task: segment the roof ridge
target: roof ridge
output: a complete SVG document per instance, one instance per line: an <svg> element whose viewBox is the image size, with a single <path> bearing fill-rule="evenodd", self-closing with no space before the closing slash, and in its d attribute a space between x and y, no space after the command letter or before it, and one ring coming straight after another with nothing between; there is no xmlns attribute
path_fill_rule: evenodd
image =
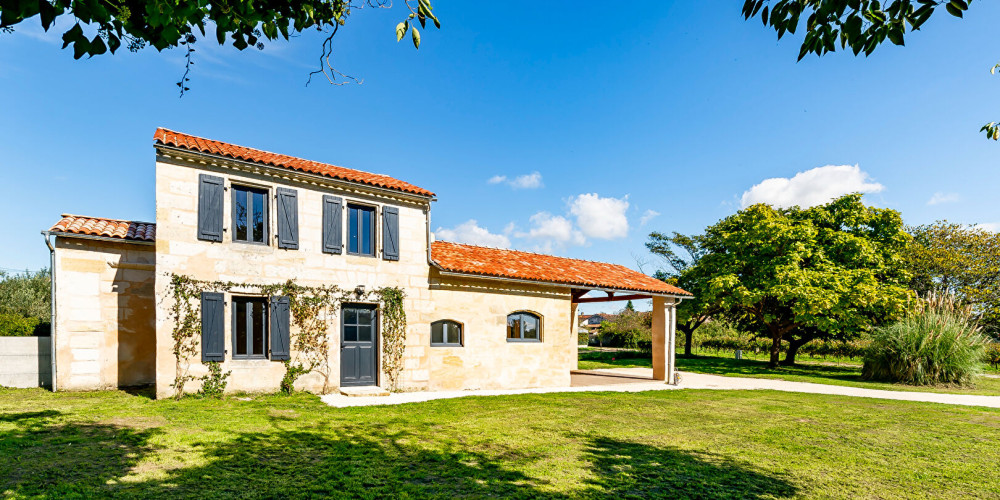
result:
<svg viewBox="0 0 1000 500"><path fill-rule="evenodd" d="M555 258L598 264L620 267L634 271L632 269L620 264L611 263L593 260L569 257L563 257L555 255L529 251L506 248L492 247L482 245L478 245L440 240L438 240L431 243L444 243L470 247L477 248L482 248L494 250L508 251Z"/></svg>
<svg viewBox="0 0 1000 500"><path fill-rule="evenodd" d="M61 213L62 218L71 217L82 218L98 220L118 222L125 222L139 224L151 225L155 225L155 222L142 221L131 219L122 219L105 217L101 217L85 215L65 213Z"/></svg>
<svg viewBox="0 0 1000 500"><path fill-rule="evenodd" d="M213 139L183 132L177 131L163 127L158 127L154 135L154 141L165 144L163 140L158 137L160 131L180 135L187 136L195 139L233 146L253 151L295 160L303 161L319 165L353 171L369 175L380 176L395 180L399 180L387 174L372 172L351 167L346 167L329 163L322 162L301 157L238 144L217 139ZM220 156L226 156L213 153L201 151L198 152ZM266 164L265 162L257 161L252 162ZM186 147L182 149L192 149Z"/></svg>

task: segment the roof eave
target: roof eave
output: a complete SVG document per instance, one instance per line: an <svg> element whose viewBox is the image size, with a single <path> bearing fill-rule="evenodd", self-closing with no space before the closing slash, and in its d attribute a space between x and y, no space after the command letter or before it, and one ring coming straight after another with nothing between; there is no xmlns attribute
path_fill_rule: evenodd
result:
<svg viewBox="0 0 1000 500"><path fill-rule="evenodd" d="M346 180L298 170L291 168L274 166L264 163L237 159L222 155L181 147L173 146L157 141L153 144L157 150L171 152L185 160L184 156L194 157L208 157L222 162L249 167L267 169L276 172L280 172L284 175L293 177L297 176L315 181L320 179L324 183L339 187L356 189L361 188L390 196L406 198L421 203L430 203L438 200L434 194L428 195L371 185L362 182ZM176 157L166 153L166 157L171 158Z"/></svg>
<svg viewBox="0 0 1000 500"><path fill-rule="evenodd" d="M152 246L155 245L155 241L131 239L94 235L83 234L60 231L44 230L40 232L47 237L51 236L82 239L119 243L123 243Z"/></svg>
<svg viewBox="0 0 1000 500"><path fill-rule="evenodd" d="M441 275L446 276L472 278L485 279L499 281L529 284L571 289L579 289L584 288L593 291L616 292L632 292L640 294L647 294L651 296L680 299L680 300L693 298L693 295L687 295L657 292L628 288L620 288L598 287L590 285L524 279L465 272L447 270L436 262L432 262L434 266L438 269Z"/></svg>

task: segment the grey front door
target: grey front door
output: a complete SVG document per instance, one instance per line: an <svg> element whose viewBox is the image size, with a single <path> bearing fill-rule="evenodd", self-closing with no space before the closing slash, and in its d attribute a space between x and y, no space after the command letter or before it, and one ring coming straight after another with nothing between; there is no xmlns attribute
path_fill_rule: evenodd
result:
<svg viewBox="0 0 1000 500"><path fill-rule="evenodd" d="M363 386L376 385L378 368L377 353L377 326L376 309L374 305L344 304L342 312L341 353L340 361L341 365L341 386Z"/></svg>

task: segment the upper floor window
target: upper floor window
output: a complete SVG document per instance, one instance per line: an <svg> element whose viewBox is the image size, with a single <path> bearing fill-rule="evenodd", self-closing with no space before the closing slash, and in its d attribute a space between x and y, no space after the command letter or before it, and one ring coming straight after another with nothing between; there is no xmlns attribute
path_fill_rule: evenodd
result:
<svg viewBox="0 0 1000 500"><path fill-rule="evenodd" d="M266 298L260 297L233 297L232 301L234 310L233 335L233 358L265 358L267 353L268 329L268 302Z"/></svg>
<svg viewBox="0 0 1000 500"><path fill-rule="evenodd" d="M431 323L431 346L451 346L460 347L463 345L462 334L462 324L451 320L442 320Z"/></svg>
<svg viewBox="0 0 1000 500"><path fill-rule="evenodd" d="M268 190L232 185L232 192L233 206L232 210L233 226L233 241L267 244L268 212Z"/></svg>
<svg viewBox="0 0 1000 500"><path fill-rule="evenodd" d="M540 317L532 313L526 312L519 312L508 315L507 320L507 341L541 341L541 321Z"/></svg>
<svg viewBox="0 0 1000 500"><path fill-rule="evenodd" d="M375 254L375 208L348 204L348 254L374 256Z"/></svg>

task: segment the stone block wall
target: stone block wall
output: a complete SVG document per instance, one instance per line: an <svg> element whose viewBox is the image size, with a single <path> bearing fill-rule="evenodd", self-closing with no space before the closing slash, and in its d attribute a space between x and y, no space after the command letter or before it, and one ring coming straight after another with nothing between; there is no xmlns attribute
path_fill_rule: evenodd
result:
<svg viewBox="0 0 1000 500"><path fill-rule="evenodd" d="M149 384L154 381L156 343L153 329L155 315L153 286L155 258L152 246L125 242L102 241L58 236L55 246L56 315L54 319L56 346L56 382L58 390L79 390L112 389L122 386Z"/></svg>

